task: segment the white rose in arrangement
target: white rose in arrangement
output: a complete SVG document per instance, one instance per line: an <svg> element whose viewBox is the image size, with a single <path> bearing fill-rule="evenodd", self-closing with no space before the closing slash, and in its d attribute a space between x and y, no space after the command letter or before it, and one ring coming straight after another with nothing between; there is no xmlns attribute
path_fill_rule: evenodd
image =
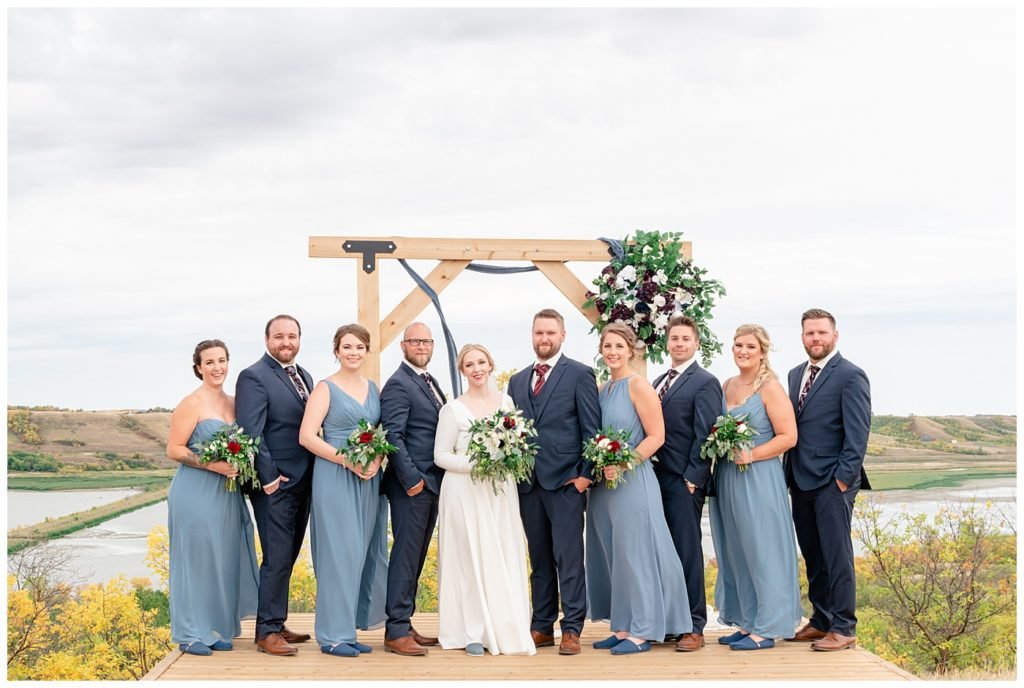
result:
<svg viewBox="0 0 1024 688"><path fill-rule="evenodd" d="M737 427L737 431L742 434L747 432L747 427L745 423L740 423Z"/></svg>
<svg viewBox="0 0 1024 688"><path fill-rule="evenodd" d="M610 440L606 437L602 439L597 443L598 447L602 449L607 449L610 444Z"/></svg>
<svg viewBox="0 0 1024 688"><path fill-rule="evenodd" d="M659 285L664 285L667 280L667 274L662 270L660 268L652 278L653 282Z"/></svg>
<svg viewBox="0 0 1024 688"><path fill-rule="evenodd" d="M655 307L660 308L666 305L666 299L660 294L658 294L653 297L652 303Z"/></svg>
<svg viewBox="0 0 1024 688"><path fill-rule="evenodd" d="M668 323L669 319L669 315L664 313L660 313L655 317L654 322L655 326L659 329L664 328Z"/></svg>
<svg viewBox="0 0 1024 688"><path fill-rule="evenodd" d="M635 282L636 278L636 271L635 267L631 265L627 265L620 270L618 276L617 281L620 280L627 282Z"/></svg>
<svg viewBox="0 0 1024 688"><path fill-rule="evenodd" d="M677 303L685 304L689 304L692 300L692 296L689 292L682 288L675 289L675 296Z"/></svg>

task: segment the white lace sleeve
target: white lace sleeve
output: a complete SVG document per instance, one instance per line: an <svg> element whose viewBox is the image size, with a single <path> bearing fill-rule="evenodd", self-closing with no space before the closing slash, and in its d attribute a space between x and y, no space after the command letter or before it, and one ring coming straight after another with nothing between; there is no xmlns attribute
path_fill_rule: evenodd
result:
<svg viewBox="0 0 1024 688"><path fill-rule="evenodd" d="M460 473L469 473L471 469L471 464L466 455L455 453L460 433L459 425L453 405L449 403L443 407L439 414L434 447L434 463L445 470Z"/></svg>

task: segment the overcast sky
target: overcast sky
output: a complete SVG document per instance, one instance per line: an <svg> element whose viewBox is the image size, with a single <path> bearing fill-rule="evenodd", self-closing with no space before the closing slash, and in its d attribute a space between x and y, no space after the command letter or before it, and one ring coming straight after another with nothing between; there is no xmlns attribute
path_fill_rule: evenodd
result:
<svg viewBox="0 0 1024 688"><path fill-rule="evenodd" d="M829 309L839 318L840 350L871 377L874 412L930 414L1015 413L1016 350L1015 181L1016 128L1015 19L1012 9L797 10L10 10L8 13L8 402L95 409L172 406L197 384L190 371L191 348L202 338L221 337L231 346L232 379L263 352L262 326L276 312L294 313L305 327L300 361L319 379L335 370L329 342L336 326L355 320L355 261L308 258L309 235L562 238L620 237L637 228L682 231L694 244L695 260L728 287L712 325L727 347L741 322L765 324L776 343L772 363L780 375L802 360L798 315L809 306ZM441 296L456 338L489 344L502 370L530 363L530 314L552 305L568 316L568 354L590 361L597 345L587 323L541 276L463 275ZM384 314L413 286L397 263L382 265ZM722 379L735 371L728 349L710 368ZM602 266L579 262L572 269L589 281ZM399 362L396 344L382 356L385 375Z"/></svg>

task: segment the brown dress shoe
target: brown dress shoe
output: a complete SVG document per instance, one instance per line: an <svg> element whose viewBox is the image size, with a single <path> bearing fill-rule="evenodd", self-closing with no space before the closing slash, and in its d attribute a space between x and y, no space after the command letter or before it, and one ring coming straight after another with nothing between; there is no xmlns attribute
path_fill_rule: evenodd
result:
<svg viewBox="0 0 1024 688"><path fill-rule="evenodd" d="M289 656L297 654L298 649L286 642L280 633L272 633L257 642L257 650L275 656Z"/></svg>
<svg viewBox="0 0 1024 688"><path fill-rule="evenodd" d="M531 629L530 633L536 648L552 646L554 645L554 639L553 635L547 635Z"/></svg>
<svg viewBox="0 0 1024 688"><path fill-rule="evenodd" d="M303 633L296 633L290 630L286 627L282 627L282 630L279 632L282 638L288 643L293 644L301 643L311 640L311 635Z"/></svg>
<svg viewBox="0 0 1024 688"><path fill-rule="evenodd" d="M405 656L422 656L428 654L428 650L415 641L412 636L409 635L391 640L385 639L384 644L385 651Z"/></svg>
<svg viewBox="0 0 1024 688"><path fill-rule="evenodd" d="M676 651L685 652L692 652L697 651L705 646L705 642L704 635L699 633L687 633L682 635L676 646Z"/></svg>
<svg viewBox="0 0 1024 688"><path fill-rule="evenodd" d="M579 655L581 650L580 645L579 634L573 631L565 631L562 635L559 647L559 655Z"/></svg>
<svg viewBox="0 0 1024 688"><path fill-rule="evenodd" d="M409 634L416 643L421 646L426 647L438 646L439 644L438 638L423 636L413 628L411 626Z"/></svg>
<svg viewBox="0 0 1024 688"><path fill-rule="evenodd" d="M829 632L823 638L816 641L811 644L812 649L818 651L837 651L851 648L856 645L856 636L845 636L835 632Z"/></svg>
<svg viewBox="0 0 1024 688"><path fill-rule="evenodd" d="M822 631L813 626L809 622L799 629L792 638L787 638L786 640L798 642L812 642L823 638L827 635L825 631Z"/></svg>

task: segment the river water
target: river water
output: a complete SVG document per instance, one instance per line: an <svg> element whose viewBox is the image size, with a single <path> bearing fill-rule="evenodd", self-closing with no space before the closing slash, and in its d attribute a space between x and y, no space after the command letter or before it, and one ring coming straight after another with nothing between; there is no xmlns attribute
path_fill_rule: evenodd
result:
<svg viewBox="0 0 1024 688"><path fill-rule="evenodd" d="M7 529L29 525L114 502L142 491L133 487L123 489L109 489L66 491L7 491Z"/></svg>
<svg viewBox="0 0 1024 688"><path fill-rule="evenodd" d="M157 581L145 563L148 532L158 525L167 525L167 503L161 502L121 516L95 527L76 532L45 546L64 548L70 555L78 580L90 582L106 581L119 573L129 577L149 577L155 585ZM871 499L877 500L886 518L903 512L935 515L942 506L970 503L973 499L983 509L988 501L1012 521L1016 519L1016 478L971 480L962 487L921 490L899 490L871 493ZM21 519L43 520L42 501L37 511L37 497L41 495L63 495L68 493L30 493L8 492L9 505L20 499ZM706 558L713 556L714 551L705 509L703 548ZM860 544L855 538L854 547L858 554L863 553Z"/></svg>

